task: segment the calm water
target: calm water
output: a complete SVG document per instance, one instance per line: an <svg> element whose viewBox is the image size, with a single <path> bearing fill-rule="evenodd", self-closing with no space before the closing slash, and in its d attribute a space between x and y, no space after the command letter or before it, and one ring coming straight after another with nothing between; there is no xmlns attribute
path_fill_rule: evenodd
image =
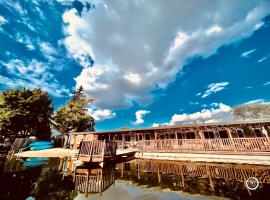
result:
<svg viewBox="0 0 270 200"><path fill-rule="evenodd" d="M29 199L93 199L108 200L112 199L121 200L159 200L198 199L270 199L270 168L266 166L242 165L203 163L196 163L169 161L137 160L133 160L128 162L119 163L113 166L104 165L102 169L100 166L83 166L75 167L74 162L63 159L36 159L17 160L13 159L4 161L0 161L1 182L0 193L0 200L8 199L12 200ZM244 182L251 176L256 177L260 183L258 188L254 191L247 189Z"/></svg>

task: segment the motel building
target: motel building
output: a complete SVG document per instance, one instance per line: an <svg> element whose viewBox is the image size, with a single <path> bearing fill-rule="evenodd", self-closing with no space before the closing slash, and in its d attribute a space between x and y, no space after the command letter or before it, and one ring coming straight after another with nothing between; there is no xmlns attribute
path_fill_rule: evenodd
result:
<svg viewBox="0 0 270 200"><path fill-rule="evenodd" d="M270 152L270 119L261 119L259 120L238 121L197 124L187 124L171 126L164 126L147 128L129 129L123 129L107 131L85 132L73 132L65 136L65 146L72 149L78 149L81 141L112 141L117 142L117 149L129 149L139 151L145 151L184 152L236 152L234 153L240 152L243 154L249 154L253 152Z"/></svg>

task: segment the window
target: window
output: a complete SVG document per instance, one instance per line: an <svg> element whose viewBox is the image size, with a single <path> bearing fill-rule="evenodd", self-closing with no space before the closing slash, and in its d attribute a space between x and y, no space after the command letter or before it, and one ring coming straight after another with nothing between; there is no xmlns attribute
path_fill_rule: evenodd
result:
<svg viewBox="0 0 270 200"><path fill-rule="evenodd" d="M150 140L150 134L145 134L145 140Z"/></svg>
<svg viewBox="0 0 270 200"><path fill-rule="evenodd" d="M122 141L122 135L118 135L118 140L121 141Z"/></svg>
<svg viewBox="0 0 270 200"><path fill-rule="evenodd" d="M214 138L214 133L211 131L205 131L204 133L204 137L207 139L211 139Z"/></svg>
<svg viewBox="0 0 270 200"><path fill-rule="evenodd" d="M189 139L195 139L195 133L193 132L186 132L186 138Z"/></svg>
<svg viewBox="0 0 270 200"><path fill-rule="evenodd" d="M130 135L125 135L125 141L128 141L129 143L130 139Z"/></svg>
<svg viewBox="0 0 270 200"><path fill-rule="evenodd" d="M178 139L182 139L182 133L177 133L177 137Z"/></svg>
<svg viewBox="0 0 270 200"><path fill-rule="evenodd" d="M139 140L142 140L143 138L143 136L141 135L139 135Z"/></svg>
<svg viewBox="0 0 270 200"><path fill-rule="evenodd" d="M175 139L175 134L171 134L170 137L170 139Z"/></svg>
<svg viewBox="0 0 270 200"><path fill-rule="evenodd" d="M237 132L239 138L243 138L244 136L243 130L238 129Z"/></svg>
<svg viewBox="0 0 270 200"><path fill-rule="evenodd" d="M226 130L221 130L220 132L219 130L220 138L228 138L228 134Z"/></svg>
<svg viewBox="0 0 270 200"><path fill-rule="evenodd" d="M262 133L260 129L255 129L254 131L256 135L256 137L262 137Z"/></svg>

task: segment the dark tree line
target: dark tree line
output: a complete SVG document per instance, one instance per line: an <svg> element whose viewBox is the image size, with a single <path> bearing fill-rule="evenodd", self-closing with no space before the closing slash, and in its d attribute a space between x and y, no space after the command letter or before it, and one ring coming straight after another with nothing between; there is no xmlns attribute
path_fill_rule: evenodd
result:
<svg viewBox="0 0 270 200"><path fill-rule="evenodd" d="M31 90L25 88L21 89L7 90L0 93L0 136L13 140L17 137L22 137L35 136L39 139L48 139L51 135L51 127L54 127L64 134L70 131L87 131L94 130L94 120L87 112L87 106L95 100L86 96L81 86L77 91L74 92L72 98L68 101L66 105L61 107L55 112L52 104L52 100L49 96L47 92L43 92L40 88Z"/></svg>

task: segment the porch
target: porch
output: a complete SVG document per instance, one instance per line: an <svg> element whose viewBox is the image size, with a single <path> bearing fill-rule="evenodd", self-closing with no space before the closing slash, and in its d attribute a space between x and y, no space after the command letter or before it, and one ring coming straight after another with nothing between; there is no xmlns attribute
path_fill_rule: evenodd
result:
<svg viewBox="0 0 270 200"><path fill-rule="evenodd" d="M145 140L130 142L117 142L117 149L123 149L127 147L130 149L135 149L139 151L169 151L176 152L174 151L197 152L203 152L210 151L217 152L215 151L236 152L270 152L270 141L268 137L260 137L256 138L226 138L204 139L175 139L153 140Z"/></svg>

